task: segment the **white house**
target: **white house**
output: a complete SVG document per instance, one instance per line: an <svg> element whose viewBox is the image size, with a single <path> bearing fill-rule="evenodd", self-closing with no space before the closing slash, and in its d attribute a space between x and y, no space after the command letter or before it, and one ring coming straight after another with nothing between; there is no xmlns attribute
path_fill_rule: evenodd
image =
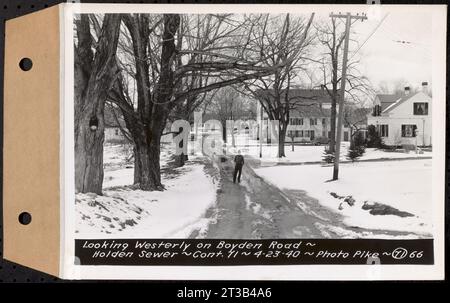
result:
<svg viewBox="0 0 450 303"><path fill-rule="evenodd" d="M367 125L374 125L381 136L385 144L396 146L408 144L420 146L432 146L432 99L428 92L428 82L423 82L421 91L415 93L411 93L409 87L405 87L404 95L377 95L375 99L375 105L373 111L368 117Z"/></svg>
<svg viewBox="0 0 450 303"><path fill-rule="evenodd" d="M323 138L330 138L331 99L324 89L300 89L296 88L289 91L289 98L293 99L295 103L295 107L289 111L289 115L290 117L286 135L286 142L290 142L294 139L294 142L302 142L306 143L311 142L320 137ZM344 125L342 130L341 137L341 141L350 141L350 132L348 126ZM267 120L267 114L263 111L261 111L261 106L258 101L257 108L257 123L260 124L260 117L262 112L263 120Z"/></svg>

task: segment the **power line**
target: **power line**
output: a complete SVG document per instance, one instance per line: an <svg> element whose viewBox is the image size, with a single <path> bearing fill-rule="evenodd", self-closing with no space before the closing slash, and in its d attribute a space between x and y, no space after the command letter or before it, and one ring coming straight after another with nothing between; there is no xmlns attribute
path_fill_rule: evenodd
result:
<svg viewBox="0 0 450 303"><path fill-rule="evenodd" d="M378 24L375 28L366 39L352 55L349 60L360 50L373 35L378 29L389 14L388 12Z"/></svg>

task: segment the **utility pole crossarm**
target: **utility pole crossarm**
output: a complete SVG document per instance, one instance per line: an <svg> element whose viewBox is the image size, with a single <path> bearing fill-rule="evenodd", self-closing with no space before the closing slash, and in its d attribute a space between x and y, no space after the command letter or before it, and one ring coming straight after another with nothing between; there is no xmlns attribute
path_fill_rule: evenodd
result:
<svg viewBox="0 0 450 303"><path fill-rule="evenodd" d="M335 14L331 13L330 16L330 17L337 18L347 18L348 15L350 15L351 19L356 19L363 20L361 21L367 20L367 16L365 14L359 15L360 14L354 15L349 14L351 13L344 14L340 14L342 13Z"/></svg>

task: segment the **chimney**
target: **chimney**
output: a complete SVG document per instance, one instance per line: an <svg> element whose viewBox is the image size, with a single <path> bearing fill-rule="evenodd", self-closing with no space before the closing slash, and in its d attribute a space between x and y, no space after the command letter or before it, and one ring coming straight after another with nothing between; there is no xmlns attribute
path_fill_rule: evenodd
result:
<svg viewBox="0 0 450 303"><path fill-rule="evenodd" d="M409 95L410 91L410 87L408 86L407 85L404 89L404 91L405 95Z"/></svg>
<svg viewBox="0 0 450 303"><path fill-rule="evenodd" d="M428 94L428 82L422 82L422 89L423 93Z"/></svg>

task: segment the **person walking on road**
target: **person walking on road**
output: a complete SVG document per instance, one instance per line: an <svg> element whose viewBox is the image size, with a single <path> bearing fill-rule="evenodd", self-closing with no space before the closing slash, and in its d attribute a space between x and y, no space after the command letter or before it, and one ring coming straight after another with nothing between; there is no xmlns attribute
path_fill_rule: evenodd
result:
<svg viewBox="0 0 450 303"><path fill-rule="evenodd" d="M240 149L234 159L235 165L235 167L233 175L233 183L236 183L236 176L238 180L238 183L240 183L242 171L242 168L244 164L244 158L241 154Z"/></svg>

